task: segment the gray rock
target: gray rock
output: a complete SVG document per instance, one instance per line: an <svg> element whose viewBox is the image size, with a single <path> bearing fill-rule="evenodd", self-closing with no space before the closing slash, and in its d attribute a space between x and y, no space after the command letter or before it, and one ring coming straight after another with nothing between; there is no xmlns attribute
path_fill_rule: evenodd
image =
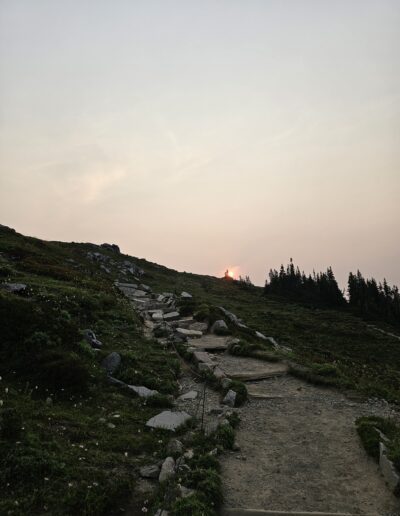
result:
<svg viewBox="0 0 400 516"><path fill-rule="evenodd" d="M0 286L3 289L11 293L20 293L24 292L27 288L27 284L17 283L2 283Z"/></svg>
<svg viewBox="0 0 400 516"><path fill-rule="evenodd" d="M211 330L211 332L217 335L227 335L229 332L229 330L224 320L220 319L222 320L218 320L212 325Z"/></svg>
<svg viewBox="0 0 400 516"><path fill-rule="evenodd" d="M265 335L258 331L255 331L255 336L263 340L268 340L268 339Z"/></svg>
<svg viewBox="0 0 400 516"><path fill-rule="evenodd" d="M216 380L218 381L222 381L226 376L223 370L218 367L215 367L213 371L213 374Z"/></svg>
<svg viewBox="0 0 400 516"><path fill-rule="evenodd" d="M160 466L157 464L153 464L155 465L151 465L143 466L140 470L140 476L143 478L149 478L154 479L159 477L160 471Z"/></svg>
<svg viewBox="0 0 400 516"><path fill-rule="evenodd" d="M147 292L144 291L139 289L134 289L130 294L131 296L139 298L147 296Z"/></svg>
<svg viewBox="0 0 400 516"><path fill-rule="evenodd" d="M157 321L155 322L162 321L164 317L163 314L163 313L161 310L153 313L152 316L153 321Z"/></svg>
<svg viewBox="0 0 400 516"><path fill-rule="evenodd" d="M167 321L171 321L176 320L180 318L180 316L179 312L175 311L174 311L172 312L171 312L164 314L164 320Z"/></svg>
<svg viewBox="0 0 400 516"><path fill-rule="evenodd" d="M215 366L214 362L212 361L211 357L207 352L201 351L196 351L192 354L194 359L198 364L203 363L207 364L213 367Z"/></svg>
<svg viewBox="0 0 400 516"><path fill-rule="evenodd" d="M140 284L139 287L139 289L147 292L151 292L152 290L150 286L144 284Z"/></svg>
<svg viewBox="0 0 400 516"><path fill-rule="evenodd" d="M102 347L102 343L96 337L95 333L90 329L86 329L85 331L84 329L84 335L87 341L92 347L92 348L99 349Z"/></svg>
<svg viewBox="0 0 400 516"><path fill-rule="evenodd" d="M159 481L162 482L166 481L171 478L175 475L175 462L173 458L171 457L167 457L163 463L161 469L159 476Z"/></svg>
<svg viewBox="0 0 400 516"><path fill-rule="evenodd" d="M128 388L136 393L139 397L144 398L148 398L156 395L160 393L156 390L151 390L144 386L140 386L128 385Z"/></svg>
<svg viewBox="0 0 400 516"><path fill-rule="evenodd" d="M169 455L182 454L184 449L182 442L177 439L171 439L168 444L166 450Z"/></svg>
<svg viewBox="0 0 400 516"><path fill-rule="evenodd" d="M189 325L188 329L193 330L200 331L203 333L207 332L208 326L208 324L204 322L194 322Z"/></svg>
<svg viewBox="0 0 400 516"><path fill-rule="evenodd" d="M187 338L201 338L203 334L201 331L195 330L191 330L183 328L177 328L176 331L179 334L177 335L181 335Z"/></svg>
<svg viewBox="0 0 400 516"><path fill-rule="evenodd" d="M177 399L182 400L194 400L196 399L198 395L198 391L192 390L191 390L186 393L183 394Z"/></svg>
<svg viewBox="0 0 400 516"><path fill-rule="evenodd" d="M186 423L191 419L190 415L183 411L174 412L166 410L168 411L164 411L147 421L146 426L153 428L159 428L174 431L176 430Z"/></svg>
<svg viewBox="0 0 400 516"><path fill-rule="evenodd" d="M228 390L228 391L223 400L222 403L231 407L233 407L235 406L236 396L236 392L232 390Z"/></svg>
<svg viewBox="0 0 400 516"><path fill-rule="evenodd" d="M188 299L192 298L192 295L187 292L183 291L181 294L181 298L185 298Z"/></svg>
<svg viewBox="0 0 400 516"><path fill-rule="evenodd" d="M114 373L117 370L121 363L121 357L118 352L113 352L108 355L108 356L104 358L101 364L102 366L107 372L110 375Z"/></svg>

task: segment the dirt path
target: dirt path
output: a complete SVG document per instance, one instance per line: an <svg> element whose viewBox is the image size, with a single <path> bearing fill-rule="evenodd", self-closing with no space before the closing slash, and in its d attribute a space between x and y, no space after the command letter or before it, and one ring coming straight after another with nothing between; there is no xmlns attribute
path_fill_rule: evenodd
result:
<svg viewBox="0 0 400 516"><path fill-rule="evenodd" d="M248 385L251 393L269 398L251 398L249 403L240 410L241 423L236 437L241 451L225 455L222 459L225 507L245 508L284 511L312 511L345 512L357 514L400 514L400 503L387 488L376 463L365 454L355 430L354 420L361 415L374 414L388 416L390 411L386 404L352 402L339 392L316 387L289 376L283 376Z"/></svg>

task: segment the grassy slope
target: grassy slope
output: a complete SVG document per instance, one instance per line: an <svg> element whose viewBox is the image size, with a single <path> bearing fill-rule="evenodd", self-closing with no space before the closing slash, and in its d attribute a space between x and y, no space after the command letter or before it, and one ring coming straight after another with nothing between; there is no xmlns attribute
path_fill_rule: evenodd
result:
<svg viewBox="0 0 400 516"><path fill-rule="evenodd" d="M19 235L0 228L0 272L5 280L29 284L30 292L26 298L0 291L0 314L2 338L0 352L0 397L2 401L0 424L2 430L0 466L0 514L100 514L126 506L135 487L138 465L163 454L167 435L146 431L145 422L160 410L120 391L107 383L105 375L99 364L101 357L111 351L120 351L126 373L132 382L142 384L150 378L154 387L167 394L174 390L178 364L172 355L155 344L143 339L139 320L126 301L114 290L111 279L85 256L91 245L45 243ZM89 327L93 329L103 343L103 349L98 356L83 342L79 331ZM43 343L40 338L32 342L27 337L38 330L49 338ZM135 494L137 511L144 501ZM51 396L53 403L45 402Z"/></svg>
<svg viewBox="0 0 400 516"><path fill-rule="evenodd" d="M29 514L48 512L52 514L99 514L126 506L129 494L135 487L138 466L154 454L161 457L167 436L145 431L144 422L158 411L108 385L98 359L108 351L118 351L123 355L123 378L171 394L176 386L177 362L169 352L143 339L137 317L126 302L113 287L113 280L121 277L117 265L128 257L102 249L114 262L109 275L86 257L87 251L99 251L98 247L88 244L46 242L25 237L0 227L0 280L27 283L31 289L27 299L0 291L2 342L0 350L0 385L3 419L13 432L1 440L0 486L2 493L0 513ZM227 282L211 277L177 272L142 260L131 259L146 271L143 281L159 292L187 290L194 295L197 304L221 305L233 311L249 325L291 347L295 360L305 365L335 363L339 382L367 393L398 401L400 397L400 354L398 341L369 329L363 321L347 313L328 310L315 310L274 298L263 298L261 288L242 289L236 282ZM104 343L104 351L97 357L81 341L80 330L91 327ZM46 332L47 340L28 338L36 331ZM138 509L143 502L139 495L135 495ZM53 404L45 403L50 394ZM76 372L71 378L66 371Z"/></svg>

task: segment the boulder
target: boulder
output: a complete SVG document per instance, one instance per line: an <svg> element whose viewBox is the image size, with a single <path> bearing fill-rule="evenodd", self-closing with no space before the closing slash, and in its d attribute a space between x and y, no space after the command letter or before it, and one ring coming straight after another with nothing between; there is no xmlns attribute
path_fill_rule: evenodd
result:
<svg viewBox="0 0 400 516"><path fill-rule="evenodd" d="M154 312L151 316L153 321L158 321L156 322L162 321L164 316L163 317L163 312L161 311L162 310Z"/></svg>
<svg viewBox="0 0 400 516"><path fill-rule="evenodd" d="M233 407L235 406L236 396L236 392L230 389L226 394L222 402L222 403L231 407Z"/></svg>
<svg viewBox="0 0 400 516"><path fill-rule="evenodd" d="M179 312L175 311L174 311L164 314L164 320L167 321L171 321L176 320L180 318L180 316Z"/></svg>
<svg viewBox="0 0 400 516"><path fill-rule="evenodd" d="M168 480L174 476L175 474L175 462L173 458L174 457L167 457L163 463L161 469L159 476L159 480L160 482L164 482Z"/></svg>
<svg viewBox="0 0 400 516"><path fill-rule="evenodd" d="M102 347L102 343L96 337L95 333L90 329L86 329L85 331L84 329L84 335L88 343L95 349L99 349Z"/></svg>
<svg viewBox="0 0 400 516"><path fill-rule="evenodd" d="M225 322L223 319L215 321L211 328L211 332L217 335L226 335L230 332L229 331L228 327Z"/></svg>
<svg viewBox="0 0 400 516"><path fill-rule="evenodd" d="M189 325L188 329L191 330L201 331L203 333L207 332L208 326L208 324L204 322L194 322Z"/></svg>
<svg viewBox="0 0 400 516"><path fill-rule="evenodd" d="M181 294L181 298L188 299L192 298L192 295L187 292L183 291Z"/></svg>
<svg viewBox="0 0 400 516"><path fill-rule="evenodd" d="M140 386L128 385L128 388L136 393L139 397L144 398L148 398L158 394L160 393L156 390L151 390L144 386Z"/></svg>
<svg viewBox="0 0 400 516"><path fill-rule="evenodd" d="M258 331L255 331L255 336L263 340L268 340L268 339L265 335Z"/></svg>
<svg viewBox="0 0 400 516"><path fill-rule="evenodd" d="M194 400L196 399L198 395L198 391L192 390L191 390L186 393L183 394L177 399L185 401L186 400Z"/></svg>
<svg viewBox="0 0 400 516"><path fill-rule="evenodd" d="M201 338L203 334L201 331L195 330L191 330L183 328L176 328L176 331L178 334L187 338Z"/></svg>
<svg viewBox="0 0 400 516"><path fill-rule="evenodd" d="M182 442L177 439L171 439L168 444L166 450L168 454L173 456L177 454L181 455L183 453L184 447L182 443Z"/></svg>
<svg viewBox="0 0 400 516"><path fill-rule="evenodd" d="M185 498L190 496L194 494L196 490L188 488L179 484L178 487L178 496L182 498Z"/></svg>
<svg viewBox="0 0 400 516"><path fill-rule="evenodd" d="M117 370L121 363L121 357L118 352L113 352L108 355L108 356L104 358L101 364L104 369L106 370L107 374L111 375Z"/></svg>
<svg viewBox="0 0 400 516"><path fill-rule="evenodd" d="M166 410L148 420L146 426L153 428L159 428L174 431L176 430L186 423L191 419L190 415L183 411L174 412Z"/></svg>
<svg viewBox="0 0 400 516"><path fill-rule="evenodd" d="M27 288L27 285L22 283L2 283L0 286L3 289L11 293L15 293L16 294L24 292Z"/></svg>
<svg viewBox="0 0 400 516"><path fill-rule="evenodd" d="M140 470L140 476L143 478L157 479L159 477L160 471L160 466L157 464L153 464L155 465L151 465L143 466Z"/></svg>

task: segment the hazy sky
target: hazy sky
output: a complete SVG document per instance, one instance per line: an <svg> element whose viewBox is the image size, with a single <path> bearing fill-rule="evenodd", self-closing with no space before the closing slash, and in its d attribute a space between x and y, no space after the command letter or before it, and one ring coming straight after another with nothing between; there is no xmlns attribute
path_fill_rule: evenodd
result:
<svg viewBox="0 0 400 516"><path fill-rule="evenodd" d="M400 0L23 0L0 0L0 222L30 235L48 239L117 243L126 252L181 270L219 275L229 266L261 285L270 267L277 267L291 257L305 271L332 266L342 284L351 269L400 285Z"/></svg>

